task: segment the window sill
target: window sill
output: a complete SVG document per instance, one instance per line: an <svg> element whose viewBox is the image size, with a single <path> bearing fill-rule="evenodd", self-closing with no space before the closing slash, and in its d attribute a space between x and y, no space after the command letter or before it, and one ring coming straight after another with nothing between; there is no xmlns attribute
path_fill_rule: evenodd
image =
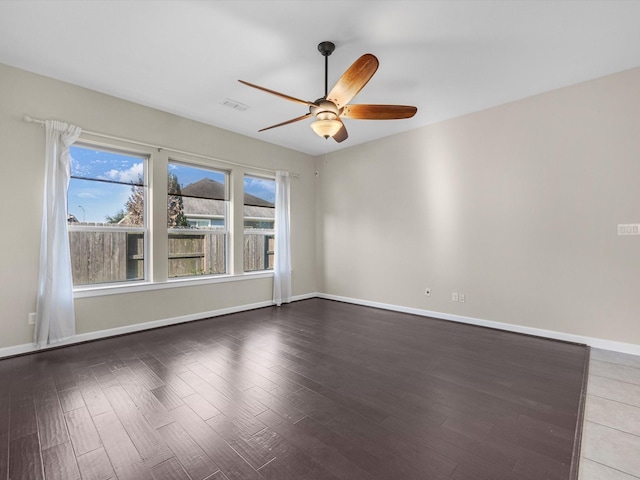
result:
<svg viewBox="0 0 640 480"><path fill-rule="evenodd" d="M199 286L211 284L241 281L273 277L273 270L268 271L251 272L235 275L226 275L197 278L192 277L188 278L170 279L166 282L158 283L147 282L114 284L95 286L85 286L74 289L73 298L85 298L109 295L113 295L167 289L186 287Z"/></svg>

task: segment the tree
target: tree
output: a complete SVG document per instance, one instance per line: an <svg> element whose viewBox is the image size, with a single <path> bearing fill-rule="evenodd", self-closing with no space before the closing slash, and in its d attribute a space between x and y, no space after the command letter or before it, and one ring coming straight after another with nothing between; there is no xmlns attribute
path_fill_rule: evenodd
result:
<svg viewBox="0 0 640 480"><path fill-rule="evenodd" d="M106 222L110 224L116 224L120 222L125 218L126 214L126 212L122 209L120 209L117 213L112 216L108 215L105 218Z"/></svg>
<svg viewBox="0 0 640 480"><path fill-rule="evenodd" d="M114 224L141 226L144 226L144 195L143 180L140 175L137 182L131 184L131 193L128 199L125 203L125 210L122 209L112 216L107 215L105 218L107 223Z"/></svg>
<svg viewBox="0 0 640 480"><path fill-rule="evenodd" d="M183 210L183 201L180 186L177 175L173 173L169 173L168 178L168 214L167 223L169 227L187 227L188 223Z"/></svg>
<svg viewBox="0 0 640 480"><path fill-rule="evenodd" d="M143 182L142 177L138 177L138 184L133 184L131 187L131 195L125 204L126 214L122 223L129 225L133 225L140 226L144 225L144 188L140 186Z"/></svg>
<svg viewBox="0 0 640 480"><path fill-rule="evenodd" d="M131 225L142 226L144 221L144 188L140 185L144 182L140 176L137 183L131 186L131 193L125 204L125 210L118 211L115 215L106 217L107 223L119 223L127 225ZM176 175L171 172L168 176L168 193L167 208L168 214L167 223L169 227L187 227L188 223L183 211L183 203L180 184Z"/></svg>

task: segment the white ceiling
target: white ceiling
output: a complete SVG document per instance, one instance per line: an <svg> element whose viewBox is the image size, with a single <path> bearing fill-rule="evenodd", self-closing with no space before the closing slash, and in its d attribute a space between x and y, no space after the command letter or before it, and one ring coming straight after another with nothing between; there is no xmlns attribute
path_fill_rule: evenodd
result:
<svg viewBox="0 0 640 480"><path fill-rule="evenodd" d="M572 84L640 66L640 1L542 1L414 1L310 1L124 1L70 0L24 1L0 0L0 62L95 90L303 152L318 155ZM260 133L256 130L307 113L306 107L239 84L238 78L312 102L324 94L324 60L316 46L323 40L334 41L337 49L329 59L329 88L358 56L371 52L381 61L377 73L352 103L416 104L419 113L411 120L379 121L345 120L350 137L341 144L316 136L309 127L311 119ZM250 106L242 112L221 105L228 98Z"/></svg>

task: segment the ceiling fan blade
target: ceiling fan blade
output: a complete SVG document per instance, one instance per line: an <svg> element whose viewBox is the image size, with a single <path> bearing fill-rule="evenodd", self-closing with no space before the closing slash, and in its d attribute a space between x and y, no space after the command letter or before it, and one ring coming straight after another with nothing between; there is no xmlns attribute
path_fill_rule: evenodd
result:
<svg viewBox="0 0 640 480"><path fill-rule="evenodd" d="M327 100L329 100L336 104L339 109L345 106L352 98L356 96L367 83L377 70L379 63L377 58L371 54L364 54L351 65L345 72L327 96Z"/></svg>
<svg viewBox="0 0 640 480"><path fill-rule="evenodd" d="M333 136L333 139L338 143L342 142L348 138L348 134L345 126L343 122L340 130Z"/></svg>
<svg viewBox="0 0 640 480"><path fill-rule="evenodd" d="M243 84L272 94L293 102L302 104L310 107L316 105L312 102L306 101L272 90L241 80L237 80Z"/></svg>
<svg viewBox="0 0 640 480"><path fill-rule="evenodd" d="M304 115L284 122L267 127L259 130L259 132L282 126L300 121L305 119L311 116L311 113L308 113Z"/></svg>
<svg viewBox="0 0 640 480"><path fill-rule="evenodd" d="M354 105L346 105L341 115L344 118L358 119L379 120L404 119L413 117L417 111L417 107L413 106L395 105L380 105L356 104Z"/></svg>

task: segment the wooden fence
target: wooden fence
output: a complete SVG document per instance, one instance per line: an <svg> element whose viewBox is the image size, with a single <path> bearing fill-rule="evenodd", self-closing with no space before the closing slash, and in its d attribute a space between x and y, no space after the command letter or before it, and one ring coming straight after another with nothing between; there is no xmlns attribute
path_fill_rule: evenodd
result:
<svg viewBox="0 0 640 480"><path fill-rule="evenodd" d="M199 275L222 274L226 272L225 245L225 235L221 234L173 234L169 234L169 278L177 277Z"/></svg>
<svg viewBox="0 0 640 480"><path fill-rule="evenodd" d="M143 234L117 231L111 232L94 232L70 231L69 235L73 281L75 285L82 285L144 279L143 259L144 249Z"/></svg>
<svg viewBox="0 0 640 480"><path fill-rule="evenodd" d="M256 234L252 233L251 234L245 233L244 238L244 246L243 267L245 272L273 269L274 251L274 238L273 234L265 233Z"/></svg>
<svg viewBox="0 0 640 480"><path fill-rule="evenodd" d="M142 234L117 231L69 231L73 281L74 285L83 285L141 280L144 276L144 239ZM200 275L222 274L226 272L225 243L225 234L199 233L197 234L169 234L169 245L168 274L169 278ZM244 271L255 271L273 268L273 234L246 234L244 238Z"/></svg>

